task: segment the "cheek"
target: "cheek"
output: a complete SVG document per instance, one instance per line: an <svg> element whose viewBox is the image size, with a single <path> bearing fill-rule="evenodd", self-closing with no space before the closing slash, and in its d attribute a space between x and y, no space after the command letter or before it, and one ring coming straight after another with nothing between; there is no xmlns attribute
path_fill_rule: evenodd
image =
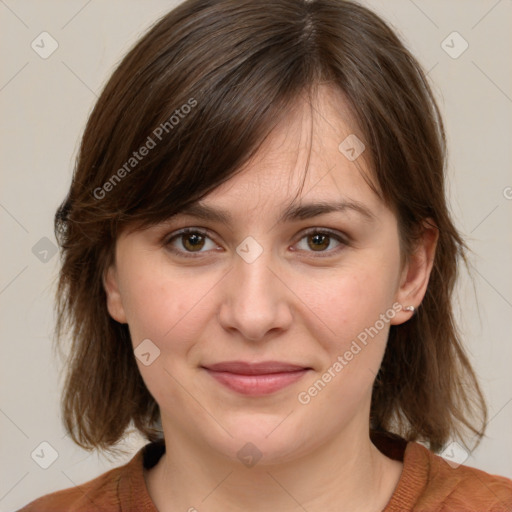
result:
<svg viewBox="0 0 512 512"><path fill-rule="evenodd" d="M200 324L199 319L209 301L208 292L217 281L211 277L201 278L183 275L157 261L139 264L138 266L131 265L125 269L129 274L129 279L125 279L122 291L123 303L134 346L144 339L148 338L152 340L163 349L175 352L186 346L193 338L197 336L196 331Z"/></svg>
<svg viewBox="0 0 512 512"><path fill-rule="evenodd" d="M356 336L364 328L374 324L379 317L391 304L390 283L386 274L382 275L368 270L370 268L363 263L360 265L333 271L330 275L319 273L315 276L302 277L295 280L294 290L303 305L300 315L310 323L309 328L311 332L321 332L325 334L321 338L336 348Z"/></svg>
<svg viewBox="0 0 512 512"><path fill-rule="evenodd" d="M122 291L123 301L133 347L137 356L136 349L143 340L149 339L157 348L150 348L152 359L155 352L159 355L148 366L140 359L136 360L141 375L148 389L158 403L168 408L177 407L182 409L184 405L179 383L187 381L188 354L200 338L204 323L205 308L209 299L207 292L212 286L210 279L188 278L171 271L167 265L165 273L161 266L155 264L144 266L140 265L130 273L130 278L124 281L125 285Z"/></svg>
<svg viewBox="0 0 512 512"><path fill-rule="evenodd" d="M307 306L302 309L301 318L308 323L307 329L314 336L316 344L322 347L321 368L319 374L308 384L313 386L311 397L318 393L318 405L324 401L333 400L344 404L345 410L355 407L360 400L369 393L374 379L379 369L386 346L389 330L389 320L395 315L391 307L393 299L391 295L393 272L383 266L374 266L362 260L355 264L339 269L326 279L303 279L297 292ZM323 377L327 390L323 393L324 384L316 382ZM305 386L303 390L308 394L309 387Z"/></svg>
<svg viewBox="0 0 512 512"><path fill-rule="evenodd" d="M316 411L321 414L327 424L338 425L361 413L361 403L369 404L372 387L380 366L385 349L389 330L389 319L395 315L391 307L389 293L389 278L361 262L349 268L345 268L325 282L308 280L310 286L301 290L308 306L313 305L307 317L311 323L307 329L312 333L316 345L321 345L321 365L315 375L301 386L297 399L306 412L310 414ZM389 311L387 321L380 319ZM366 408L362 413L367 414Z"/></svg>

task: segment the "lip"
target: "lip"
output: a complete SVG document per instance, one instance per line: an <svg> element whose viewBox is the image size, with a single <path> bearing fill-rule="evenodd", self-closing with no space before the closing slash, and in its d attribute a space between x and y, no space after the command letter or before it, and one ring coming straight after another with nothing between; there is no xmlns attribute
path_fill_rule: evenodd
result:
<svg viewBox="0 0 512 512"><path fill-rule="evenodd" d="M312 368L283 362L275 361L269 361L254 363L239 361L230 361L210 365L207 367L203 367L207 372L211 376L220 383L234 391L246 395L259 396L273 393L301 379Z"/></svg>
<svg viewBox="0 0 512 512"><path fill-rule="evenodd" d="M277 361L250 362L242 361L227 361L209 365L204 367L212 371L226 372L243 375L261 375L275 373L280 373L296 371L307 369L310 367Z"/></svg>

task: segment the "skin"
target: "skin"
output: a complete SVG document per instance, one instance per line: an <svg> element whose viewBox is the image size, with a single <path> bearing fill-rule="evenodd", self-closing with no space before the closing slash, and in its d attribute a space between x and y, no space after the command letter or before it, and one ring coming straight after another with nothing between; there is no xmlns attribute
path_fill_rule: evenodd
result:
<svg viewBox="0 0 512 512"><path fill-rule="evenodd" d="M116 321L128 324L134 348L148 338L160 349L160 355L149 367L136 360L147 387L160 407L167 451L154 468L144 473L149 493L159 511L297 511L381 511L387 504L400 478L403 463L387 458L371 443L368 432L372 384L380 366L390 327L408 321L412 313L400 310L307 405L298 402L298 393L305 391L347 350L358 334L374 324L395 303L418 306L425 295L437 241L437 230L428 228L405 266L401 268L397 219L363 179L362 172L372 176L364 153L352 163L337 148L350 133L359 134L340 92L323 85L317 88L313 111L307 102L299 102L241 171L204 198L201 203L227 210L234 216L232 225L182 215L142 231L124 231L117 240L115 261L103 277L109 313ZM280 360L313 368L301 380L266 397L240 395L217 382L200 366L228 360ZM374 213L375 218L369 221L352 209L279 224L277 218L299 189L311 141L312 149L305 185L299 200L304 204L318 200L356 199ZM249 264L235 250L248 235L255 239L264 252ZM245 467L236 454L249 441L263 456L253 467ZM188 236L177 237L165 246L175 232L185 227L202 228L210 231L202 246ZM331 237L315 246L314 234L304 235L307 228L330 229L346 239L344 244ZM193 256L189 258L172 253L169 247Z"/></svg>

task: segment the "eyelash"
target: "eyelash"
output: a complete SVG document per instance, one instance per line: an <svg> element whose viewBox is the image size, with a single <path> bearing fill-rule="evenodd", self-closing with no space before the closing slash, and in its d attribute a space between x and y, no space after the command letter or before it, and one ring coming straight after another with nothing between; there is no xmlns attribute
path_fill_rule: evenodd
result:
<svg viewBox="0 0 512 512"><path fill-rule="evenodd" d="M189 234L198 234L213 240L209 231L199 228L185 228L164 238L163 243L164 246L173 253L184 258L200 258L204 252L198 252L196 253L179 250L171 246L172 242L182 236ZM327 235L341 244L341 246L336 249L328 251L319 251L314 257L327 257L337 253L341 250L343 250L343 246L347 246L348 244L347 240L338 233L329 229L323 228L310 228L304 232L298 242L310 235L316 234ZM304 251L314 253L316 251Z"/></svg>

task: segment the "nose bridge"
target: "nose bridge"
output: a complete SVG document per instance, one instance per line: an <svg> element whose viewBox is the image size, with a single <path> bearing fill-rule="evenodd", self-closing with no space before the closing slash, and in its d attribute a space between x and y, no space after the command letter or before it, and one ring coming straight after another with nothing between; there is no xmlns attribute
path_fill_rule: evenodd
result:
<svg viewBox="0 0 512 512"><path fill-rule="evenodd" d="M273 275L269 268L272 264L272 249L267 245L264 249L261 244L253 240L245 241L238 246L237 251L239 258L235 260L234 267L235 275L241 288L245 287L247 292L251 295L263 293L264 296L268 296L276 291L269 286L271 278Z"/></svg>
<svg viewBox="0 0 512 512"><path fill-rule="evenodd" d="M259 302L259 307L269 307L276 299L275 295L279 292L275 286L271 286L274 275L268 268L272 266L273 252L267 237L265 247L263 240L258 241L249 236L240 243L236 250L239 257L235 259L234 266L234 277L237 283L235 287L238 301L243 304L244 300Z"/></svg>
<svg viewBox="0 0 512 512"><path fill-rule="evenodd" d="M245 338L253 340L260 339L268 331L275 328L285 328L292 317L287 304L285 287L274 274L273 256L274 252L270 246L265 246L251 237L247 237L236 249L237 255L234 259L232 271L230 275L231 282L227 294L223 299L219 317L225 328L236 328Z"/></svg>

